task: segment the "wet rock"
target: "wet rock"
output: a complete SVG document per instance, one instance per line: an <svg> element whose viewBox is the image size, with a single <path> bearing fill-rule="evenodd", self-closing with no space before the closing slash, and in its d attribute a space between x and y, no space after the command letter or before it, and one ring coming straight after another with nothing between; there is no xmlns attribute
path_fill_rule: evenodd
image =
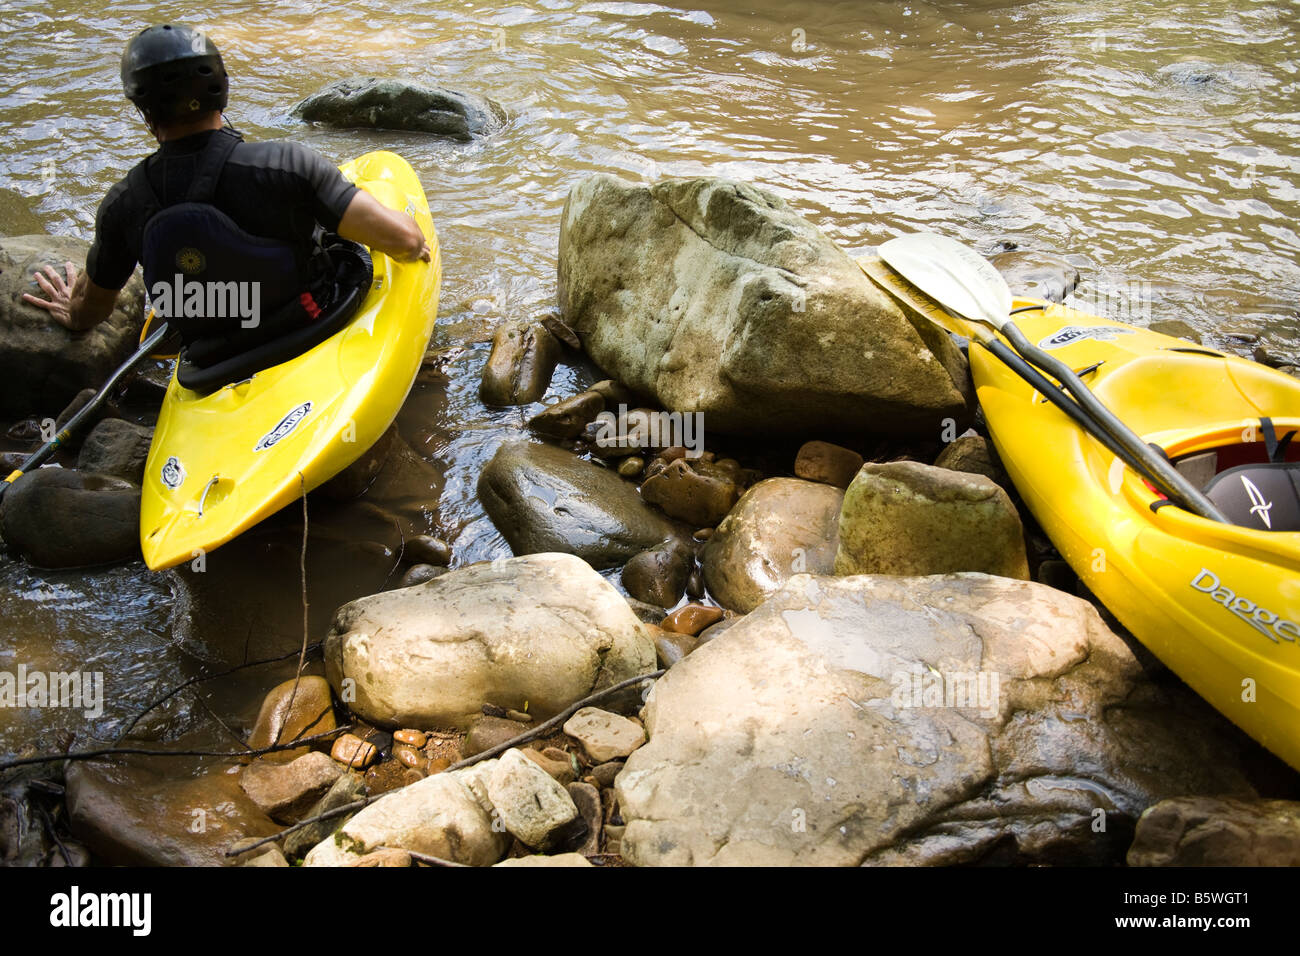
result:
<svg viewBox="0 0 1300 956"><path fill-rule="evenodd" d="M479 393L484 404L499 406L526 405L539 401L546 393L560 355L560 345L555 336L541 326L533 323L515 322L501 325L494 335L490 355L483 370Z"/></svg>
<svg viewBox="0 0 1300 956"><path fill-rule="evenodd" d="M485 715L474 718L469 727L462 749L466 757L474 756L511 740L528 731L528 724L504 718Z"/></svg>
<svg viewBox="0 0 1300 956"><path fill-rule="evenodd" d="M844 447L821 441L811 441L804 444L797 454L794 468L796 476L805 480L824 483L843 489L847 487L865 461L860 454Z"/></svg>
<svg viewBox="0 0 1300 956"><path fill-rule="evenodd" d="M599 792L596 787L586 783L574 782L567 785L566 789L576 808L579 816L586 823L587 835L585 841L574 850L585 857L600 853L602 821L602 806Z"/></svg>
<svg viewBox="0 0 1300 956"><path fill-rule="evenodd" d="M441 538L426 534L413 536L406 539L403 552L405 560L413 564L427 564L444 567L450 564L452 553L451 547Z"/></svg>
<svg viewBox="0 0 1300 956"><path fill-rule="evenodd" d="M693 525L714 526L723 519L735 504L741 492L733 481L706 475L694 469L682 458L669 463L666 468L643 483L641 492L644 500L657 505L668 515Z"/></svg>
<svg viewBox="0 0 1300 956"><path fill-rule="evenodd" d="M957 571L978 571L1027 580L1029 573L1021 521L1006 492L984 476L957 472L908 461L865 465L845 494L839 527L839 544L834 566L835 574L939 574Z"/></svg>
<svg viewBox="0 0 1300 956"><path fill-rule="evenodd" d="M991 261L1009 285L1014 296L1061 303L1078 285L1080 277L1077 269L1063 258L1046 253L1023 251L1006 251L992 257Z"/></svg>
<svg viewBox="0 0 1300 956"><path fill-rule="evenodd" d="M449 569L429 564L415 564L408 568L398 583L399 588L410 587L433 580L447 573Z"/></svg>
<svg viewBox="0 0 1300 956"><path fill-rule="evenodd" d="M1200 345L1202 340L1199 332L1192 326L1183 320L1175 319L1158 319L1148 323L1147 327L1153 331L1188 341L1196 345Z"/></svg>
<svg viewBox="0 0 1300 956"><path fill-rule="evenodd" d="M1032 863L1114 864L1121 862L1139 813L1159 799L1180 794L1250 794L1230 727L1182 686L1150 684L1141 663L1086 602L1034 584L976 574L930 577L796 577L755 611L671 669L651 691L643 711L650 742L632 754L614 787L626 826L621 853L634 865L802 865ZM1094 828L1098 810L1107 821L1104 833Z"/></svg>
<svg viewBox="0 0 1300 956"><path fill-rule="evenodd" d="M643 602L629 596L625 598L629 606L638 619L645 624L657 626L664 614L664 607Z"/></svg>
<svg viewBox="0 0 1300 956"><path fill-rule="evenodd" d="M645 729L638 723L622 716L594 707L584 707L568 719L563 726L564 733L577 740L592 763L600 763L625 758L645 743Z"/></svg>
<svg viewBox="0 0 1300 956"><path fill-rule="evenodd" d="M63 447L69 451L77 451L82 447L87 430L106 420L121 417L121 410L113 401L109 400L101 404L84 419L76 431L70 433ZM86 388L80 392L59 412L54 421L53 431L57 433L63 431L69 422L95 399L98 393L97 388ZM43 443L49 433L49 420L30 419L10 429L9 438Z"/></svg>
<svg viewBox="0 0 1300 956"><path fill-rule="evenodd" d="M598 392L586 391L553 404L528 420L528 428L541 435L563 440L577 438L588 424L594 421L604 409L604 399Z"/></svg>
<svg viewBox="0 0 1300 956"><path fill-rule="evenodd" d="M605 400L605 408L617 414L620 406L633 407L637 404L637 397L634 392L613 379L606 379L591 385L590 391L599 393Z"/></svg>
<svg viewBox="0 0 1300 956"><path fill-rule="evenodd" d="M655 638L655 645L658 661L661 667L671 667L693 651L698 645L697 639L692 635L669 631L661 628Z"/></svg>
<svg viewBox="0 0 1300 956"><path fill-rule="evenodd" d="M542 751L534 749L525 749L520 752L528 759L535 763L561 785L568 785L576 779L576 775L572 761L567 753L559 748L549 747Z"/></svg>
<svg viewBox="0 0 1300 956"><path fill-rule="evenodd" d="M652 642L624 599L583 560L564 554L541 554L489 562L455 570L431 583L361 598L340 608L325 642L326 670L332 685L352 677L356 696L349 709L377 726L467 727L486 702L524 710L543 720L596 690L654 669Z"/></svg>
<svg viewBox="0 0 1300 956"><path fill-rule="evenodd" d="M337 738L332 746L330 755L332 759L347 767L355 769L364 769L372 764L378 758L378 750L375 745L352 734L346 733Z"/></svg>
<svg viewBox="0 0 1300 956"><path fill-rule="evenodd" d="M532 855L513 858L503 861L494 866L503 868L507 867L514 868L593 867L590 861L580 853L573 852L553 855Z"/></svg>
<svg viewBox="0 0 1300 956"><path fill-rule="evenodd" d="M226 850L242 838L270 836L280 829L240 789L235 775L213 769L197 777L175 777L140 766L74 762L67 767L67 806L71 831L105 864L123 866L234 866L235 860L225 856Z"/></svg>
<svg viewBox="0 0 1300 956"><path fill-rule="evenodd" d="M724 179L675 179L644 186L601 174L584 179L569 192L561 223L557 296L561 311L598 365L638 392L654 396L665 408L703 412L711 431L800 433L811 420L828 429L863 428L905 433L965 414L964 360L945 334L912 323L848 256L773 193Z"/></svg>
<svg viewBox="0 0 1300 956"><path fill-rule="evenodd" d="M108 418L96 425L84 439L76 466L81 471L111 476L142 485L145 465L153 434L153 429L116 418Z"/></svg>
<svg viewBox="0 0 1300 956"><path fill-rule="evenodd" d="M570 348L576 350L581 350L581 342L577 335L561 318L556 312L552 311L541 316L538 320L541 325L561 343Z"/></svg>
<svg viewBox="0 0 1300 956"><path fill-rule="evenodd" d="M47 568L84 567L139 559L140 487L122 479L47 466L25 474L15 481L0 505L0 536L11 552L19 555L35 566Z"/></svg>
<svg viewBox="0 0 1300 956"><path fill-rule="evenodd" d="M726 617L710 626L698 635L697 640L697 645L702 645L716 638L736 624L743 620L742 616Z"/></svg>
<svg viewBox="0 0 1300 956"><path fill-rule="evenodd" d="M428 743L428 735L420 731L411 729L401 729L394 732L393 737L394 741L417 749L421 749Z"/></svg>
<svg viewBox="0 0 1300 956"><path fill-rule="evenodd" d="M742 612L750 611L797 573L830 574L834 569L844 492L832 485L798 479L774 478L762 481L747 491L705 544L701 557L704 581L712 597L724 606Z"/></svg>
<svg viewBox="0 0 1300 956"><path fill-rule="evenodd" d="M506 122L506 112L501 106L488 98L402 80L367 77L336 81L298 104L292 112L301 119L334 127L403 130L433 134L464 140L494 132Z"/></svg>
<svg viewBox="0 0 1300 956"><path fill-rule="evenodd" d="M574 802L565 789L545 771L515 748L502 754L486 779L487 796L505 828L528 847L543 851L553 848L575 836L575 829L581 829L582 821Z"/></svg>
<svg viewBox="0 0 1300 956"><path fill-rule="evenodd" d="M418 769L426 762L417 750L409 746L398 744L393 747L392 756L406 767Z"/></svg>
<svg viewBox="0 0 1300 956"><path fill-rule="evenodd" d="M87 332L74 333L55 323L45 310L22 301L24 292L46 299L32 274L49 264L66 280L64 265L69 260L81 271L89 244L79 238L36 235L0 238L0 370L0 414L11 418L28 414L47 414L66 405L83 388L98 388L113 370L135 351L143 321L144 285L137 272L119 294L111 317Z"/></svg>
<svg viewBox="0 0 1300 956"><path fill-rule="evenodd" d="M693 555L684 547L672 547L639 553L630 559L622 572L622 582L629 595L638 601L664 608L673 607L681 598L694 563Z"/></svg>
<svg viewBox="0 0 1300 956"><path fill-rule="evenodd" d="M271 690L264 699L253 729L248 738L249 748L258 750L277 744L287 744L303 737L310 737L333 730L336 726L329 683L322 676L304 675L298 680L296 690L294 679L283 682ZM264 759L286 762L305 754L307 747L267 754Z"/></svg>
<svg viewBox="0 0 1300 956"><path fill-rule="evenodd" d="M667 631L690 636L695 636L724 616L723 608L694 604L688 604L669 615L661 622L660 627Z"/></svg>
<svg viewBox="0 0 1300 956"><path fill-rule="evenodd" d="M469 784L473 778L459 772L436 774L386 794L361 810L332 835L315 846L305 857L304 866L346 866L384 847L402 849L474 866L487 866L499 861L509 845L509 834L493 826L490 805L482 804ZM483 772L488 769L478 764L477 771Z"/></svg>
<svg viewBox="0 0 1300 956"><path fill-rule="evenodd" d="M621 461L618 466L617 471L620 476L626 479L634 480L640 476L645 467L645 463L644 459L638 456L630 456Z"/></svg>
<svg viewBox="0 0 1300 956"><path fill-rule="evenodd" d="M577 555L599 570L619 565L641 552L687 536L687 530L668 520L642 500L636 489L606 468L579 459L560 449L544 445L520 442L503 444L481 473L477 491L484 508L517 555L544 552L565 552Z"/></svg>
<svg viewBox="0 0 1300 956"><path fill-rule="evenodd" d="M372 445L360 454L357 460L317 488L312 494L334 501L350 501L362 495L373 486L390 463L390 459L409 461L415 454L400 436L395 425L389 427Z"/></svg>
<svg viewBox="0 0 1300 956"><path fill-rule="evenodd" d="M989 441L982 436L972 434L960 436L946 446L933 463L935 467L961 472L983 475L999 485L1005 487L1009 486L1009 479Z"/></svg>
<svg viewBox="0 0 1300 956"><path fill-rule="evenodd" d="M239 862L237 866L246 867L269 867L273 868L284 867L288 868L289 864L283 852L273 844L266 844L261 850L248 858Z"/></svg>
<svg viewBox="0 0 1300 956"><path fill-rule="evenodd" d="M313 751L287 763L279 763L257 760L245 767L240 778L240 786L253 802L265 813L278 822L291 823L301 818L310 807L322 797L345 771L342 764L319 752Z"/></svg>
<svg viewBox="0 0 1300 956"><path fill-rule="evenodd" d="M1300 802L1280 800L1247 801L1202 796L1167 799L1147 809L1139 819L1133 843L1126 858L1129 866L1267 866L1300 867Z"/></svg>
<svg viewBox="0 0 1300 956"><path fill-rule="evenodd" d="M313 818L356 802L365 797L365 783L360 773L345 772L317 802L303 815L303 819ZM284 851L287 857L297 858L309 851L314 845L324 840L344 824L348 817L340 815L312 823L287 835L284 839Z"/></svg>

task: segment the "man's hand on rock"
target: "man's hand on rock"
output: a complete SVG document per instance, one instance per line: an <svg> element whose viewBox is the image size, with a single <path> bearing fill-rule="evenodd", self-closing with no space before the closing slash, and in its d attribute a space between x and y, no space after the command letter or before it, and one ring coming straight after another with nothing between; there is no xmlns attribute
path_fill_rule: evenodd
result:
<svg viewBox="0 0 1300 956"><path fill-rule="evenodd" d="M71 307L72 291L76 283L77 271L72 262L65 262L66 282L54 267L48 265L41 271L34 273L34 279L49 298L43 299L29 293L23 293L23 300L28 303L47 310L55 321L69 329L77 329L71 318Z"/></svg>

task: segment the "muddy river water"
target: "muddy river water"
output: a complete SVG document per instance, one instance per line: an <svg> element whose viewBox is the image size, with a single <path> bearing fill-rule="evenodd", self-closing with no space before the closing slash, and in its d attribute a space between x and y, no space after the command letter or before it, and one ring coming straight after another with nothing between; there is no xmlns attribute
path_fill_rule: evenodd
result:
<svg viewBox="0 0 1300 956"><path fill-rule="evenodd" d="M717 174L757 183L780 194L851 252L918 228L940 228L989 254L1005 243L1064 256L1081 270L1084 305L1124 303L1138 322L1180 319L1214 346L1300 357L1300 6L1276 0L1161 2L712 2L700 7L566 0L521 3L297 2L171 3L6 0L0 20L0 232L48 231L90 237L99 198L153 144L120 92L118 61L127 36L144 24L175 18L204 28L220 46L232 77L229 120L251 138L295 138L339 161L378 147L403 153L424 181L442 246L444 279L432 355L398 422L413 457L358 503L311 502L307 572L311 640L321 639L338 604L389 584L402 534L434 532L454 542L456 565L509 552L473 496L478 472L501 440L521 431L527 409L487 410L476 395L494 326L534 315L553 304L559 214L568 189L588 172L610 171L635 179ZM0 709L0 754L112 738L122 719L161 690L203 670L292 651L301 639L300 512L296 506L212 557L207 572L153 574L141 565L49 574L0 558L0 669L100 671L106 680L103 713ZM355 74L398 75L492 96L511 113L506 129L469 145L416 135L311 128L289 116L294 103L334 79ZM206 711L247 727L262 694L286 669L283 665L243 671L164 711L155 732L231 746ZM562 366L551 392L568 395L595 370Z"/></svg>

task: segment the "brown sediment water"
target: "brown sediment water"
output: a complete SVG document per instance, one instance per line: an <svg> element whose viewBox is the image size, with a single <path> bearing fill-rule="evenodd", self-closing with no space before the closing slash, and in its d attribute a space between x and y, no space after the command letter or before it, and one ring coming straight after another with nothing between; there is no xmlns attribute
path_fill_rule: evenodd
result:
<svg viewBox="0 0 1300 956"><path fill-rule="evenodd" d="M398 422L416 459L353 504L312 500L308 576L311 639L321 638L337 605L392 582L402 535L433 533L454 541L457 565L508 552L473 495L479 471L501 441L520 434L528 409L485 409L476 393L492 330L500 321L531 317L553 303L559 212L568 189L584 175L602 170L637 179L717 174L757 183L785 197L852 253L918 227L942 230L989 254L1007 243L1064 256L1083 271L1082 306L1117 305L1132 322L1179 319L1218 347L1260 342L1274 355L1300 356L1300 157L1300 19L1288 2L905 2L711 3L704 7L572 0L444 5L240 2L212 4L201 15L180 4L10 1L0 14L0 228L89 235L100 197L152 144L120 91L117 62L128 35L149 22L194 16L222 50L232 78L229 119L249 137L299 139L338 161L378 147L402 153L424 181L443 248L444 284L432 355ZM0 710L0 754L112 736L121 719L161 689L206 669L291 651L302 637L297 507L209 557L207 570L152 574L141 566L51 574L0 560L0 668L103 671L106 713L95 721L74 710ZM289 116L295 102L336 78L361 74L406 77L492 96L510 111L505 129L468 145L409 133L316 129ZM261 693L286 673L283 666L250 672L206 690L206 705L236 725L250 723ZM192 700L163 715L162 737L212 723ZM550 394L569 394L596 374L589 366L561 365ZM231 745L222 731L209 730L209 744Z"/></svg>

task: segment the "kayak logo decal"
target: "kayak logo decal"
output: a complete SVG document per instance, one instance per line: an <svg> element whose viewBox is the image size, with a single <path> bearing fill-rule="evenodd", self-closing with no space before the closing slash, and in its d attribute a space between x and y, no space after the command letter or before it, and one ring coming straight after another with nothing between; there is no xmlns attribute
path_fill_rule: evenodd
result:
<svg viewBox="0 0 1300 956"><path fill-rule="evenodd" d="M163 485L172 490L178 489L183 483L186 477L186 472L182 464L174 455L166 460L160 471L160 479Z"/></svg>
<svg viewBox="0 0 1300 956"><path fill-rule="evenodd" d="M1273 504L1266 499L1256 485L1244 475L1240 475L1241 480L1252 503L1251 514L1257 514L1267 528L1271 531L1271 519L1269 513Z"/></svg>
<svg viewBox="0 0 1300 956"><path fill-rule="evenodd" d="M1063 328L1039 342L1038 347L1045 350L1054 350L1088 339L1104 342L1114 341L1121 334L1132 334L1134 330L1109 326L1098 326L1088 327L1071 325Z"/></svg>
<svg viewBox="0 0 1300 956"><path fill-rule="evenodd" d="M312 402L308 401L296 407L286 414L277 425L257 442L253 449L255 453L272 447L291 433L307 416L313 407Z"/></svg>
<svg viewBox="0 0 1300 956"><path fill-rule="evenodd" d="M1300 642L1300 624L1282 617L1274 611L1264 607L1224 585L1218 575L1203 566L1190 582L1190 586L1196 591L1207 596L1276 644L1283 640L1294 643Z"/></svg>

